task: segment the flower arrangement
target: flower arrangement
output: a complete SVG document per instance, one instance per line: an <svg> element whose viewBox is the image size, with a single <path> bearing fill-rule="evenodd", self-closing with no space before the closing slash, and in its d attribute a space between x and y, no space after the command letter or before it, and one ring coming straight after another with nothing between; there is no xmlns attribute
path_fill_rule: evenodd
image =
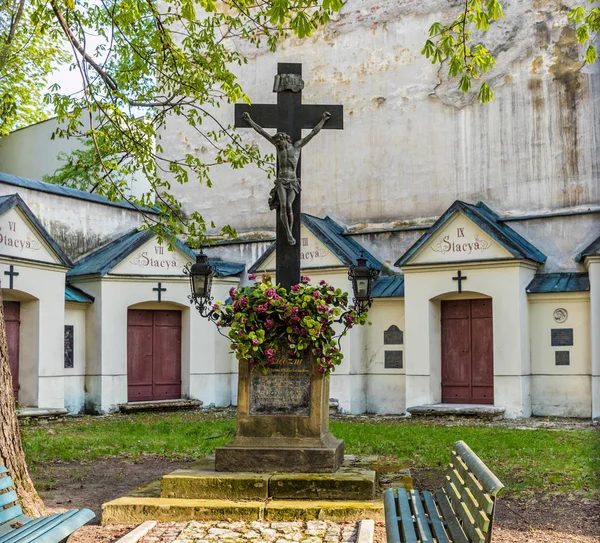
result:
<svg viewBox="0 0 600 543"><path fill-rule="evenodd" d="M230 327L228 335L232 342L232 347L238 360L248 362L251 367L255 367L265 372L269 365L274 364L277 356L283 352L295 359L301 359L309 352L315 356L320 373L329 374L342 361L343 356L335 339L333 324L340 321L345 327L341 335L345 335L347 329L366 322L367 312L360 314L348 305L348 294L322 281L317 285L311 285L309 277L302 277L300 284L291 287L290 291L273 284L270 274L265 274L254 285L230 290L231 301L227 303L218 302L213 306L217 327ZM248 277L253 281L257 277L253 274Z"/></svg>

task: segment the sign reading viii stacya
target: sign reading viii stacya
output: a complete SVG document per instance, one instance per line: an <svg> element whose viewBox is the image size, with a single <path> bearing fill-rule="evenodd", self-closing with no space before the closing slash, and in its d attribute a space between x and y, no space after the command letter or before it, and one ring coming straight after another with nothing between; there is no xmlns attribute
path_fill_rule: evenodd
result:
<svg viewBox="0 0 600 543"><path fill-rule="evenodd" d="M111 274L136 275L174 275L181 276L183 268L190 258L178 251L169 251L166 244L162 245L154 238L130 255L120 264L111 271Z"/></svg>
<svg viewBox="0 0 600 543"><path fill-rule="evenodd" d="M459 261L480 260L503 258L511 258L510 253L502 247L480 228L459 212L455 217L450 220L417 254L410 263L438 263Z"/></svg>

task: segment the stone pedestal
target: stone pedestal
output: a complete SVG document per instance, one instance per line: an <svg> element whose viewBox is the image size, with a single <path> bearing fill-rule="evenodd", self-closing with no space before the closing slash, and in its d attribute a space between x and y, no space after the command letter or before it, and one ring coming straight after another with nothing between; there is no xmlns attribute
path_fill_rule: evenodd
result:
<svg viewBox="0 0 600 543"><path fill-rule="evenodd" d="M257 369L250 370L247 363L240 362L238 389L237 435L230 443L216 450L216 471L243 472L336 472L343 460L343 441L335 438L329 431L329 378L320 373L314 360L308 355L301 361L281 357L264 375Z"/></svg>

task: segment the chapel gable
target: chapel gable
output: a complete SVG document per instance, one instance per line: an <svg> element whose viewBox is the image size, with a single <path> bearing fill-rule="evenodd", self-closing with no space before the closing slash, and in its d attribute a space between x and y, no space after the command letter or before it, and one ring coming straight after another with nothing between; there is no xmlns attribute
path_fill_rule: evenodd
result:
<svg viewBox="0 0 600 543"><path fill-rule="evenodd" d="M423 265L475 261L514 260L529 260L541 264L547 257L516 232L506 225L497 214L480 201L475 206L457 200L404 255L394 264L398 267L416 265Z"/></svg>

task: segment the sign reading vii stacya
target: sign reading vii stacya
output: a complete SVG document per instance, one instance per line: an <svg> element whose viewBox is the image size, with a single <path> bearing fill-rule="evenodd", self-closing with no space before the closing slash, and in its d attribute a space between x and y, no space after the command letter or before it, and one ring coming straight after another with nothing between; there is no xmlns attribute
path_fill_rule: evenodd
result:
<svg viewBox="0 0 600 543"><path fill-rule="evenodd" d="M446 224L440 230L415 256L410 263L438 263L459 261L480 260L503 258L512 258L511 254L465 216L458 213Z"/></svg>
<svg viewBox="0 0 600 543"><path fill-rule="evenodd" d="M43 262L58 263L58 261L48 249L42 239L32 227L30 221L17 210L18 209L12 208L0 217L0 254L14 257Z"/></svg>
<svg viewBox="0 0 600 543"><path fill-rule="evenodd" d="M181 276L183 268L190 259L185 255L177 251L169 251L167 245L162 245L154 238L130 255L110 272L112 274L135 275L172 275Z"/></svg>

